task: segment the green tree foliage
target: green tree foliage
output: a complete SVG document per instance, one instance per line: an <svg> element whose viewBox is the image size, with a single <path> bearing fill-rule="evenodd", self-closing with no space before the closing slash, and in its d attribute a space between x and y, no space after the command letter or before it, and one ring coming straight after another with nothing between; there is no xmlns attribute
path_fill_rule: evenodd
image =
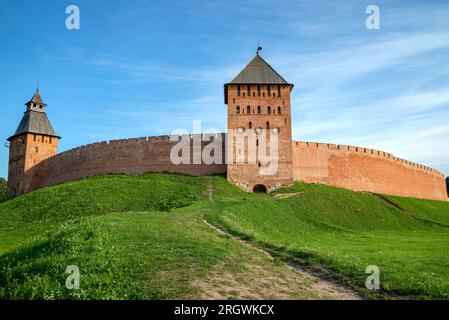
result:
<svg viewBox="0 0 449 320"><path fill-rule="evenodd" d="M7 193L7 182L4 178L0 177L0 195L6 195Z"/></svg>

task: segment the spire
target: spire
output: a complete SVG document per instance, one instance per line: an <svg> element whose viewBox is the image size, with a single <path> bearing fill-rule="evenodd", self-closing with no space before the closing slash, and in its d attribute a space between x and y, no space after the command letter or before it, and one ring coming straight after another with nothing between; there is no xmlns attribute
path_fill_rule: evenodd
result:
<svg viewBox="0 0 449 320"><path fill-rule="evenodd" d="M40 105L46 106L46 105L43 101L40 95L39 90L39 83L38 86L33 96L25 105L27 105L27 106L32 103Z"/></svg>

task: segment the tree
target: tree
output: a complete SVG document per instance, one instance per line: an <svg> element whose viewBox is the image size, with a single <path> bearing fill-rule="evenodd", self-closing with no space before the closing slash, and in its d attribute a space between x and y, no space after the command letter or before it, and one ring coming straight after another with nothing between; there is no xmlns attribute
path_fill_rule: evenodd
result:
<svg viewBox="0 0 449 320"><path fill-rule="evenodd" d="M6 195L7 193L7 182L4 178L0 177L0 195Z"/></svg>
<svg viewBox="0 0 449 320"><path fill-rule="evenodd" d="M446 177L446 185L448 196L449 194L449 177Z"/></svg>

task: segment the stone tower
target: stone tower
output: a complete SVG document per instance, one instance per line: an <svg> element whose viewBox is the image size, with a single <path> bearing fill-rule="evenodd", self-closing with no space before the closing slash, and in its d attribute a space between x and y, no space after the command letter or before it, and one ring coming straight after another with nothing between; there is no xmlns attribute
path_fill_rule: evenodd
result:
<svg viewBox="0 0 449 320"><path fill-rule="evenodd" d="M225 84L224 88L225 102L228 106L228 160L227 175L228 180L240 186L248 191L259 192L269 192L281 186L293 184L292 161L292 144L290 95L293 85L284 80L264 59L257 54L241 72L229 83ZM267 154L273 155L274 144L270 137L274 138L277 134L277 152L275 160L270 160L271 164L258 158L254 161L249 158L250 151L256 149L256 154L265 149ZM256 135L255 143L245 136L243 145L237 144L237 136L243 132ZM267 173L260 170L272 168L274 163L276 169ZM265 143L262 143L261 137L265 137ZM242 160L242 154L244 158L243 164Z"/></svg>
<svg viewBox="0 0 449 320"><path fill-rule="evenodd" d="M46 104L43 102L37 89L31 100L26 103L26 110L22 119L14 135L8 138L9 143L10 141L9 154L8 191L10 195L16 196L30 191L34 176L32 168L44 160L56 154L59 139L49 121L45 112Z"/></svg>

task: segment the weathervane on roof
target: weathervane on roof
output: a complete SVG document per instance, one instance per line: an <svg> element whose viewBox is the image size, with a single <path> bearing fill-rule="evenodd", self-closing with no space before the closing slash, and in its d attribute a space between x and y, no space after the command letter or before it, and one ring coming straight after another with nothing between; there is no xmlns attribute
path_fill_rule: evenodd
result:
<svg viewBox="0 0 449 320"><path fill-rule="evenodd" d="M258 44L256 52L257 55L260 53L258 52L262 50L262 48L260 45L260 42L258 42Z"/></svg>

